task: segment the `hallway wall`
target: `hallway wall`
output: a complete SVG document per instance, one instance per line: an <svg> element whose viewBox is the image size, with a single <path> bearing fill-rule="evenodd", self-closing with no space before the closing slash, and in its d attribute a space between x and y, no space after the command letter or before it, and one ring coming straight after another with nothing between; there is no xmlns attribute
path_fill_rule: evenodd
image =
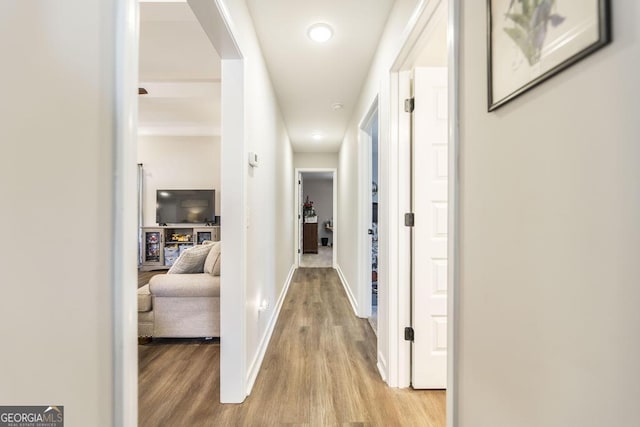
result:
<svg viewBox="0 0 640 427"><path fill-rule="evenodd" d="M293 164L294 162L294 168L338 168L338 153L311 153L299 152L294 154Z"/></svg>
<svg viewBox="0 0 640 427"><path fill-rule="evenodd" d="M640 65L640 5L631 1L613 2L613 43L492 113L487 113L486 38L486 2L461 1L462 32L461 43L460 237L460 295L458 357L459 426L581 427L636 426L640 417L640 364L640 281L640 142L640 82L636 76Z"/></svg>
<svg viewBox="0 0 640 427"><path fill-rule="evenodd" d="M246 331L246 366L249 385L256 375L270 322L275 314L276 305L294 263L294 233L295 219L292 214L294 205L294 188L292 184L293 168L293 153L279 107L246 4L243 0L226 0L226 4L232 20L232 29L244 58L245 80L245 152L256 152L260 158L259 167L251 168L245 161L246 175L246 289L245 319ZM268 302L268 309L260 313L258 309L263 302Z"/></svg>
<svg viewBox="0 0 640 427"><path fill-rule="evenodd" d="M4 405L64 405L65 425L111 426L118 423L113 416L114 395L113 278L114 218L115 98L115 4L109 0L28 1L10 0L0 2L0 47L3 63L0 73L2 83L0 141L2 207L0 214L6 244L0 245L2 284L0 288L0 336L2 340L0 371L0 401ZM135 271L135 227L131 234L131 272ZM135 165L132 161L130 173L135 174Z"/></svg>

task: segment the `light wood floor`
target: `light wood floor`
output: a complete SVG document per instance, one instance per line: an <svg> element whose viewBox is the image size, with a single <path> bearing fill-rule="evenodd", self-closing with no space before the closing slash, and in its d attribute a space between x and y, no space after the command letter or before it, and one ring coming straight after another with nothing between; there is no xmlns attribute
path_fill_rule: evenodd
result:
<svg viewBox="0 0 640 427"><path fill-rule="evenodd" d="M376 350L375 337L367 320L355 317L335 271L328 268L301 269L296 272L252 393L242 405L220 405L219 400L219 342L191 340L162 342L139 346L139 426L412 426L445 427L445 392L404 390L388 388L380 378L376 368Z"/></svg>
<svg viewBox="0 0 640 427"><path fill-rule="evenodd" d="M319 246L317 254L308 253L300 255L300 261L299 266L306 268L328 267L332 267L333 259L333 247L327 246Z"/></svg>

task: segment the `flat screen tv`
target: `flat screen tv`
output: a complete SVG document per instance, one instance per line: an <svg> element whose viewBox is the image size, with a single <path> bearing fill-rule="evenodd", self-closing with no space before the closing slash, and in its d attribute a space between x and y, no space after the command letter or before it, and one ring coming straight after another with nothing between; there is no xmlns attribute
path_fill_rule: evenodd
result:
<svg viewBox="0 0 640 427"><path fill-rule="evenodd" d="M215 220L215 190L185 190L167 189L165 190L157 190L156 220L158 224L200 224L213 223Z"/></svg>

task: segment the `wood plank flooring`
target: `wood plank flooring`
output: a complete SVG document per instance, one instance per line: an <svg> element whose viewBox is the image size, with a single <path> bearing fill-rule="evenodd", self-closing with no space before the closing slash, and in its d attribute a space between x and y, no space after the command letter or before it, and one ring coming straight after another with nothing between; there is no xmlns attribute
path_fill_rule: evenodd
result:
<svg viewBox="0 0 640 427"><path fill-rule="evenodd" d="M183 340L168 340L139 346L139 426L412 426L445 427L445 391L418 391L390 388L380 379L376 366L376 339L367 320L355 317L335 270L327 268L315 268L296 271L258 377L251 395L241 405L223 405L219 403L219 343L215 341Z"/></svg>

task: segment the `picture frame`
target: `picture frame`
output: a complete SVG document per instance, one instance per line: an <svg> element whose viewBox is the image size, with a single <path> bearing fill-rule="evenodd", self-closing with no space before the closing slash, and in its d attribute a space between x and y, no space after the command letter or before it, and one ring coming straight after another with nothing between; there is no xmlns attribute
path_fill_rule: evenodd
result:
<svg viewBox="0 0 640 427"><path fill-rule="evenodd" d="M488 112L493 111L611 42L610 9L610 0L487 0L488 86Z"/></svg>

